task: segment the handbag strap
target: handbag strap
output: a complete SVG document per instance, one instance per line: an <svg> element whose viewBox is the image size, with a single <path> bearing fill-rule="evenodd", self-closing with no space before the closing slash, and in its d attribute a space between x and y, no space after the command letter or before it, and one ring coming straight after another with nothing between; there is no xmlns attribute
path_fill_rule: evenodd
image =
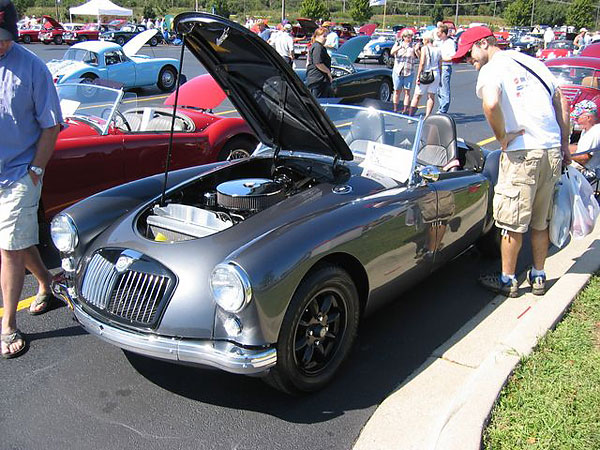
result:
<svg viewBox="0 0 600 450"><path fill-rule="evenodd" d="M526 65L517 60L513 58L510 59L512 59L518 64L528 71L540 81L547 91L551 99L553 95L552 92L547 84L539 75Z"/></svg>

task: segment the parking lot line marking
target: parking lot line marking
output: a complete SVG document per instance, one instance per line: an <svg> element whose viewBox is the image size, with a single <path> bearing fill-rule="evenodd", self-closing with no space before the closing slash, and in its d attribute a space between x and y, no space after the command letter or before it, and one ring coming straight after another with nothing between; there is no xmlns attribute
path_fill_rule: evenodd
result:
<svg viewBox="0 0 600 450"><path fill-rule="evenodd" d="M213 113L216 115L221 115L233 113L237 113L237 110L236 109L230 110Z"/></svg>
<svg viewBox="0 0 600 450"><path fill-rule="evenodd" d="M477 142L477 145L481 146L492 142L496 140L496 138L495 137L492 137L485 139L479 142Z"/></svg>
<svg viewBox="0 0 600 450"><path fill-rule="evenodd" d="M126 100L123 101L123 103L132 103L136 102L149 101L163 99L168 97L168 95L161 95L157 96L154 96L138 98Z"/></svg>
<svg viewBox="0 0 600 450"><path fill-rule="evenodd" d="M17 311L23 310L24 309L29 308L29 307L35 298L35 296L33 296L19 302L17 306ZM4 317L3 316L4 308L0 308L0 318Z"/></svg>

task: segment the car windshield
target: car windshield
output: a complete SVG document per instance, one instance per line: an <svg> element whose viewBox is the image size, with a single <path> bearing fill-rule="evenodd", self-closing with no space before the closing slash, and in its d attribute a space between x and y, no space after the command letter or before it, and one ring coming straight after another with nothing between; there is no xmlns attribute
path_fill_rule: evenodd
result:
<svg viewBox="0 0 600 450"><path fill-rule="evenodd" d="M548 48L553 49L573 49L573 43L570 41L553 41L548 44Z"/></svg>
<svg viewBox="0 0 600 450"><path fill-rule="evenodd" d="M375 109L348 105L321 104L323 108L349 146L353 154L354 160L363 170L389 178L401 183L407 183L412 175L415 162L414 154L418 146L422 120ZM273 149L260 145L254 155L263 155L271 153ZM284 150L279 154L287 154Z"/></svg>
<svg viewBox="0 0 600 450"><path fill-rule="evenodd" d="M121 31L126 32L134 32L135 30L134 26L128 25L121 27Z"/></svg>
<svg viewBox="0 0 600 450"><path fill-rule="evenodd" d="M598 86L598 82L597 77L594 77L595 70L591 68L567 66L554 66L549 68L550 72L557 78L559 85L579 85L592 87L593 86Z"/></svg>
<svg viewBox="0 0 600 450"><path fill-rule="evenodd" d="M72 48L67 51L63 57L64 60L78 61L83 62L87 64L94 65L98 65L98 57L97 53L88 50L75 48Z"/></svg>
<svg viewBox="0 0 600 450"><path fill-rule="evenodd" d="M56 86L60 102L63 117L68 118L75 118L83 120L87 123L99 130L100 134L106 134L111 121L115 115L118 115L117 111L121 104L129 102L128 107L135 106L136 96L130 93L125 100L122 89L115 89L97 85L89 84L64 83Z"/></svg>

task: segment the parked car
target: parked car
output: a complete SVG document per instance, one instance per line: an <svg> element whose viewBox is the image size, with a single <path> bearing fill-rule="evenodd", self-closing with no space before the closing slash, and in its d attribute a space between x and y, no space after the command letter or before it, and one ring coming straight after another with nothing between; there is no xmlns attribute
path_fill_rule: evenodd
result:
<svg viewBox="0 0 600 450"><path fill-rule="evenodd" d="M103 41L114 42L121 46L122 46L140 33L147 31L147 29L144 25L138 24L127 24L122 26L117 30L113 30L100 34L99 39ZM153 29L155 33L147 42L150 46L156 46L164 40L158 31L159 30Z"/></svg>
<svg viewBox="0 0 600 450"><path fill-rule="evenodd" d="M173 114L174 96L170 96L161 107L138 105L135 94L126 93L122 90L96 84L63 83L57 86L66 125L59 134L55 150L46 170L42 195L42 215L47 222L56 214L69 205L107 188L163 172ZM248 157L255 148L258 142L251 129L243 120L237 117L223 117L212 114L212 110L223 102L226 95L210 76L204 75L195 80L195 85L180 89L179 106L175 115L172 153L169 167L174 170L192 166L237 158Z"/></svg>
<svg viewBox="0 0 600 450"><path fill-rule="evenodd" d="M294 42L294 57L297 58L307 55L312 35L319 26L313 19L299 18L297 20L298 24L293 26L291 35L292 34Z"/></svg>
<svg viewBox="0 0 600 450"><path fill-rule="evenodd" d="M98 78L119 82L127 89L155 85L163 91L169 92L175 87L177 75L178 60L170 58L154 58L144 55L136 54L147 41L153 38L156 32L155 30L148 30L136 36L122 47L115 43L99 41L88 41L73 45L65 54L62 60L51 60L47 64L56 84L81 80L88 82Z"/></svg>
<svg viewBox="0 0 600 450"><path fill-rule="evenodd" d="M40 41L47 45L53 43L60 46L63 42L63 34L65 30L62 24L61 24L51 17L44 14L43 19L44 25L39 33L38 37Z"/></svg>
<svg viewBox="0 0 600 450"><path fill-rule="evenodd" d="M39 24L33 26L29 28L18 28L18 41L28 45L32 42L39 42L39 35L43 25Z"/></svg>
<svg viewBox="0 0 600 450"><path fill-rule="evenodd" d="M352 63L370 39L368 36L357 36L347 41L332 55L331 70L333 78L332 87L334 92L334 96L347 103L356 103L369 98L380 100L385 102L390 101L393 88L392 70L386 68L366 69L357 67ZM296 72L303 81L306 79L306 69L297 69Z"/></svg>
<svg viewBox="0 0 600 450"><path fill-rule="evenodd" d="M560 87L562 92L568 100L571 108L577 103L583 100L590 100L595 102L600 110L600 87L599 83L600 73L600 59L592 57L566 57L547 60L545 63L556 78Z"/></svg>
<svg viewBox="0 0 600 450"><path fill-rule="evenodd" d="M588 45L580 51L579 56L600 58L600 43L593 43Z"/></svg>
<svg viewBox="0 0 600 450"><path fill-rule="evenodd" d="M90 40L98 40L101 32L99 28L98 24L92 23L88 23L81 28L63 33L63 41L70 45L74 44L78 42L84 42Z"/></svg>
<svg viewBox="0 0 600 450"><path fill-rule="evenodd" d="M90 334L131 352L176 363L211 367L239 374L260 375L274 387L289 393L314 392L333 380L349 355L362 318L384 302L397 299L401 292L465 250L493 226L490 211L492 181L487 177L497 171L498 152L491 153L484 162L484 151L457 138L454 120L446 114L412 118L370 108L336 105L319 105L303 83L269 45L246 28L221 17L204 13L184 13L175 18L175 29L186 35L185 44L225 91L262 142L250 158L171 172L167 179L158 175L101 192L63 211L52 220L52 239L61 252L63 273L54 277L53 290L71 305L76 319ZM457 162L452 172L441 170L450 161Z"/></svg>
<svg viewBox="0 0 600 450"><path fill-rule="evenodd" d="M569 56L572 56L574 49L573 41L565 40L556 40L549 43L546 49L539 49L536 53L537 58L543 61L551 59Z"/></svg>
<svg viewBox="0 0 600 450"><path fill-rule="evenodd" d="M358 56L358 60L376 60L381 64L391 67L393 66L394 60L390 53L396 38L396 35L392 33L375 33L371 36L371 40L366 44L364 48Z"/></svg>

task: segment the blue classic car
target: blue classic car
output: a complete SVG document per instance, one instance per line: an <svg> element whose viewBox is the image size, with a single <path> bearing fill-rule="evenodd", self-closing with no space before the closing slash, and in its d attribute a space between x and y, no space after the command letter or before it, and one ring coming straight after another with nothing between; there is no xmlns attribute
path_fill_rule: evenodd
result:
<svg viewBox="0 0 600 450"><path fill-rule="evenodd" d="M121 83L125 89L157 85L162 91L171 91L176 85L178 60L170 58L154 58L144 55L136 54L142 46L156 34L156 30L149 30L136 36L127 43L123 47L115 43L96 41L83 42L72 46L65 54L62 60L53 60L46 63L56 84L81 80L85 82L93 82L97 77Z"/></svg>
<svg viewBox="0 0 600 450"><path fill-rule="evenodd" d="M378 33L372 35L370 40L364 47L358 56L358 60L373 59L377 60L381 64L383 64L391 68L393 66L394 60L390 54L392 48L395 41L395 34L383 33Z"/></svg>

